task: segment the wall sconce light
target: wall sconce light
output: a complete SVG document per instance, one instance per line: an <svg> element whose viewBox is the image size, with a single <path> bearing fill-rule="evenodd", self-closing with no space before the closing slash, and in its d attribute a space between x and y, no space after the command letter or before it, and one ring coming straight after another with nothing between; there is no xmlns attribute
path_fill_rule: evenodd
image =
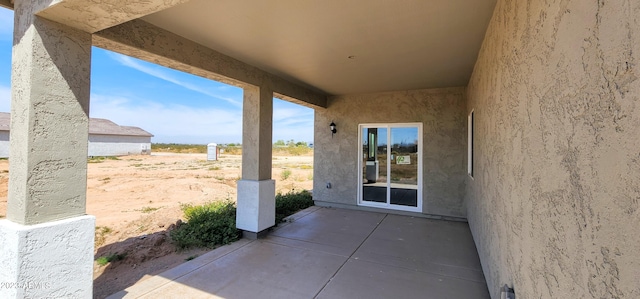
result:
<svg viewBox="0 0 640 299"><path fill-rule="evenodd" d="M335 123L332 121L330 125L330 129L332 133L332 137L333 139L333 135L337 132Z"/></svg>

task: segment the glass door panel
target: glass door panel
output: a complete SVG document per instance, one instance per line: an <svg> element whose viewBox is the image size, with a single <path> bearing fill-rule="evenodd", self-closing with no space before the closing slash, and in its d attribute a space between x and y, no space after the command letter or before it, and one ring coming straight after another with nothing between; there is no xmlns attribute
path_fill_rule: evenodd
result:
<svg viewBox="0 0 640 299"><path fill-rule="evenodd" d="M387 176L387 161L388 157L387 150L387 138L388 129L377 127L368 127L362 128L362 151L363 155L362 160L362 201L387 203L388 193L387 187L388 183Z"/></svg>
<svg viewBox="0 0 640 299"><path fill-rule="evenodd" d="M414 207L418 207L418 164L419 160L418 153L418 127L398 127L396 128L391 128L390 158L390 204Z"/></svg>
<svg viewBox="0 0 640 299"><path fill-rule="evenodd" d="M359 204L380 207L409 211L421 211L422 206L421 201L421 141L422 124L416 124L383 124L361 125L360 130L361 138L360 143L361 147L359 189Z"/></svg>

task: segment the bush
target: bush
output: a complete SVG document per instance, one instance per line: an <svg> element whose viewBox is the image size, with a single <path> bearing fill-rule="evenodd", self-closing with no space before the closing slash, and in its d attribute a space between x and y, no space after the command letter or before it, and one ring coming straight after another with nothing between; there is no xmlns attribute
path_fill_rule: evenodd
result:
<svg viewBox="0 0 640 299"><path fill-rule="evenodd" d="M286 169L281 172L281 176L282 180L286 180L290 177L292 173L291 170Z"/></svg>
<svg viewBox="0 0 640 299"><path fill-rule="evenodd" d="M211 248L220 245L228 244L239 239L241 235L240 231L236 227L236 209L235 204L229 201L218 201L199 206L186 205L182 207L186 219L186 223L182 224L170 233L172 239L179 249L183 249L195 247L206 247Z"/></svg>
<svg viewBox="0 0 640 299"><path fill-rule="evenodd" d="M181 225L171 232L170 235L175 245L180 249L184 249L196 247L204 247L211 248L220 245L228 244L237 240L241 237L241 231L236 228L236 207L234 203L230 201L218 201L199 206L185 205L181 206L185 216L186 222ZM276 208L276 224L280 223L286 217L302 209L313 206L313 200L310 192L304 190L299 192L291 192L284 194L277 194L275 200Z"/></svg>
<svg viewBox="0 0 640 299"><path fill-rule="evenodd" d="M100 258L96 259L97 264L101 266L104 266L109 263L112 262L123 260L126 256L128 254L124 253L121 254L117 253L113 253L106 256L98 257Z"/></svg>
<svg viewBox="0 0 640 299"><path fill-rule="evenodd" d="M293 214L298 211L314 205L311 193L305 190L301 190L303 191L297 192L293 191L285 194L276 194L276 224L282 222L284 218L288 216Z"/></svg>

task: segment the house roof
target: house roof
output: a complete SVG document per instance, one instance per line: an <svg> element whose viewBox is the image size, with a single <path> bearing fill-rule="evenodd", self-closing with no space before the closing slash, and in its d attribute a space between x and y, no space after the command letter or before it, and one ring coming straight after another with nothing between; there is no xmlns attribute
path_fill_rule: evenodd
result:
<svg viewBox="0 0 640 299"><path fill-rule="evenodd" d="M154 135L138 127L128 126L121 126L111 121L106 119L96 118L90 118L89 125L89 134L98 135L109 135L130 136L153 137ZM0 131L10 131L10 113L0 112Z"/></svg>
<svg viewBox="0 0 640 299"><path fill-rule="evenodd" d="M152 134L138 127L126 126L121 126L111 121L106 119L96 118L90 118L89 125L89 134L100 135L111 135L132 136L136 136L153 137Z"/></svg>

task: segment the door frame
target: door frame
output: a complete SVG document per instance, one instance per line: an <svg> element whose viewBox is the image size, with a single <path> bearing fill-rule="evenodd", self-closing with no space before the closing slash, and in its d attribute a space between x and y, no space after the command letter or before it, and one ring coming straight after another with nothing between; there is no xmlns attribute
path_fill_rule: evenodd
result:
<svg viewBox="0 0 640 299"><path fill-rule="evenodd" d="M381 208L404 211L417 212L422 212L423 202L423 198L422 194L423 188L423 123L419 122L411 123L364 123L358 125L358 139L357 144L358 148L357 171L358 182L357 187L357 204L361 206ZM391 128L407 128L405 127L418 128L418 158L417 199L417 207L390 204L389 191L391 187L390 173L391 161L391 155L387 154L387 202L381 203L363 200L363 177L362 172L363 166L363 157L364 155L362 141L362 131L366 128L387 128L387 137L391 137ZM390 138L387 138L387 153L389 153L392 145Z"/></svg>

